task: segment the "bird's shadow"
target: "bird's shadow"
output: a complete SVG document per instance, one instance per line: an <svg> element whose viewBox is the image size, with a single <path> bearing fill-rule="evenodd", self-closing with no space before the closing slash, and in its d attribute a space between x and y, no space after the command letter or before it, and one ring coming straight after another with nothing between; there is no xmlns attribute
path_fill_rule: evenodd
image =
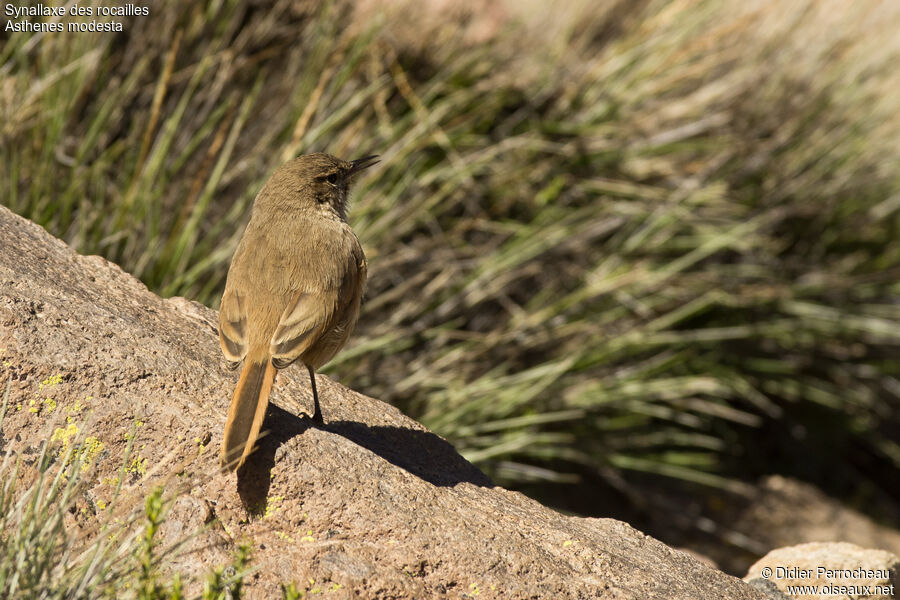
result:
<svg viewBox="0 0 900 600"><path fill-rule="evenodd" d="M340 435L378 455L392 464L436 486L449 487L465 482L484 487L494 487L493 482L477 468L460 456L451 444L431 432L392 426L371 426L355 421L328 421L321 429ZM263 426L266 433L259 441L256 449L238 471L238 492L245 508L254 515L264 511L277 451L280 446L314 425L308 417L303 418L270 403Z"/></svg>

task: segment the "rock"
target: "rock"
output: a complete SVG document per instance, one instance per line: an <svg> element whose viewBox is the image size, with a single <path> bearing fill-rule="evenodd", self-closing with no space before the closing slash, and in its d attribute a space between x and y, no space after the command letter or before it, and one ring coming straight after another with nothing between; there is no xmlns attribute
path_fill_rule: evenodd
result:
<svg viewBox="0 0 900 600"><path fill-rule="evenodd" d="M678 550L687 554L696 560L714 569L718 569L718 565L716 563L712 558L694 550L690 548L684 547L677 547Z"/></svg>
<svg viewBox="0 0 900 600"><path fill-rule="evenodd" d="M815 542L780 548L770 552L751 567L744 579L760 587L760 579L774 584L790 598L834 598L840 600L854 600L860 598L875 600L889 600L895 597L895 590L900 582L900 558L888 551L867 549L848 543L827 543ZM806 586L798 589L794 586Z"/></svg>
<svg viewBox="0 0 900 600"><path fill-rule="evenodd" d="M318 388L327 425L321 429L310 425L311 395L305 370L291 367L279 374L260 447L238 474L220 475L217 453L236 372L226 369L218 346L215 311L182 299L162 300L116 266L97 257L81 257L40 228L0 207L0 344L3 366L0 383L12 382L9 414L3 425L1 448L19 453L32 451L70 419L84 424L96 439L84 509L75 512L69 525L91 534L93 514L111 500L129 435L134 435L134 453L128 462L124 493L136 507L154 486L167 482L168 492L179 492L160 534L170 541L212 523L175 566L187 576L202 574L227 559L239 542L250 541L255 575L244 583L247 598L280 598L280 583L294 581L300 590L334 591L329 597L396 598L456 597L666 599L762 599L764 594L618 521L563 516L519 494L500 488L456 453L450 444L390 406L321 377Z"/></svg>
<svg viewBox="0 0 900 600"><path fill-rule="evenodd" d="M778 475L772 475L762 479L745 498L732 498L709 506L702 516L715 523L719 533L715 536L697 536L687 539L679 539L675 534L671 538L699 553L716 557L717 567L729 573L740 574L746 572L747 567L772 549L809 542L848 542L866 548L883 549L900 556L900 532L850 508L810 484Z"/></svg>
<svg viewBox="0 0 900 600"><path fill-rule="evenodd" d="M781 476L774 475L764 479L758 490L758 494L742 514L737 516L734 528L749 535L753 534L756 539L771 549L799 542L847 542L864 547L884 549L900 556L900 531L877 523L868 517L848 508L811 485Z"/></svg>
<svg viewBox="0 0 900 600"><path fill-rule="evenodd" d="M748 580L749 584L763 592L769 600L789 600L790 597L782 593L776 585L772 581L764 579L760 577L756 577Z"/></svg>

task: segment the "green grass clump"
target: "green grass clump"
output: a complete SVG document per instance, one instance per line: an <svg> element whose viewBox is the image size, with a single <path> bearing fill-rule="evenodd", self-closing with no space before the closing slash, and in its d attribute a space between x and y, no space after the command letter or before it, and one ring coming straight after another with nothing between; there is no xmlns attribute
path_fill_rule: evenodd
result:
<svg viewBox="0 0 900 600"><path fill-rule="evenodd" d="M209 574L200 594L186 594L180 574L167 571L166 560L181 551L191 535L162 549L158 548L157 534L170 504L159 487L146 498L144 510L133 511L122 519L114 517L123 501L120 476L113 500L96 515L99 525L93 536L79 535L77 528L66 528L66 522L78 511L77 502L90 488L89 471L82 468L88 450L86 437L82 434L64 445L53 441L43 443L34 459L7 450L0 459L0 569L0 597L23 599L65 599L134 598L142 600L163 600L240 598L243 578L248 571L249 550L242 545L232 563ZM0 412L1 430L8 403L10 388L8 384Z"/></svg>
<svg viewBox="0 0 900 600"><path fill-rule="evenodd" d="M389 18L369 17L362 27L346 3L277 2L267 11L237 1L154 4L152 18L131 20L121 36L11 36L0 49L0 193L5 204L39 222L86 253L103 253L164 295L182 294L216 306L231 254L258 186L278 163L300 152L324 150L346 157L378 152L383 162L358 182L351 218L371 260L369 292L354 343L328 368L347 385L390 401L453 441L462 452L507 485L538 481L545 496L577 481L627 487L633 476L647 473L741 492L741 482L774 471L797 475L859 502L900 495L900 364L900 209L897 11L882 3L677 1L568 3L565 10L521 9L478 43L438 24L408 32Z"/></svg>

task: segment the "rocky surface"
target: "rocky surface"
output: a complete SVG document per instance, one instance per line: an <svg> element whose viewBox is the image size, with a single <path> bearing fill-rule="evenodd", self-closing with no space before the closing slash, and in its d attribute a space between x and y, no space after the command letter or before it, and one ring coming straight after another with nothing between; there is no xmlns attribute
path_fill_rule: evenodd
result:
<svg viewBox="0 0 900 600"><path fill-rule="evenodd" d="M892 600L900 589L900 558L888 551L867 549L848 543L827 543L813 542L774 550L761 559L750 568L745 580L755 584L762 580L772 584L792 598L803 598L816 599L826 597L841 600L869 599L874 600ZM805 589L796 589L805 585Z"/></svg>
<svg viewBox="0 0 900 600"><path fill-rule="evenodd" d="M250 541L257 570L246 586L247 598L280 597L280 582L296 581L300 590L328 592L328 597L394 598L463 597L499 598L736 599L766 598L763 593L615 520L565 517L519 494L499 488L441 439L390 406L320 377L319 391L326 422L324 429L310 426L311 396L305 371L290 367L278 376L260 448L237 474L220 475L216 457L236 372L227 370L219 352L214 311L182 299L162 300L116 266L100 258L80 256L40 228L0 207L0 341L3 388L11 380L10 408L0 441L4 450L29 454L55 432L82 421L95 439L88 476L91 483L68 525L90 535L95 516L111 498L129 435L134 432L134 453L126 464L126 492L136 502L161 481L180 491L162 531L166 540L175 540L205 524L212 524L174 564L186 574L199 574L227 560L237 542Z"/></svg>
<svg viewBox="0 0 900 600"><path fill-rule="evenodd" d="M739 575L745 573L748 566L773 549L809 542L848 542L865 548L882 549L900 556L900 531L846 506L810 484L778 475L772 475L764 478L743 497L709 504L706 511L694 518L706 518L715 525L714 536L694 536L679 542L702 555L715 557L717 567L727 572Z"/></svg>
<svg viewBox="0 0 900 600"><path fill-rule="evenodd" d="M846 542L869 548L878 548L900 555L900 531L875 522L869 517L849 508L810 485L793 479L773 475L764 479L750 502L740 513L731 515L731 522L734 529L753 538L770 549L802 542Z"/></svg>

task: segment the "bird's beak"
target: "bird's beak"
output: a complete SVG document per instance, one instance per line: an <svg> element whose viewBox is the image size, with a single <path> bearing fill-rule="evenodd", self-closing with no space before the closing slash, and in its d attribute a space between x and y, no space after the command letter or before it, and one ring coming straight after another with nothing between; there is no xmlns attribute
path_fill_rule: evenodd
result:
<svg viewBox="0 0 900 600"><path fill-rule="evenodd" d="M351 167L348 173L348 176L355 174L379 162L378 155L371 155L350 161Z"/></svg>

